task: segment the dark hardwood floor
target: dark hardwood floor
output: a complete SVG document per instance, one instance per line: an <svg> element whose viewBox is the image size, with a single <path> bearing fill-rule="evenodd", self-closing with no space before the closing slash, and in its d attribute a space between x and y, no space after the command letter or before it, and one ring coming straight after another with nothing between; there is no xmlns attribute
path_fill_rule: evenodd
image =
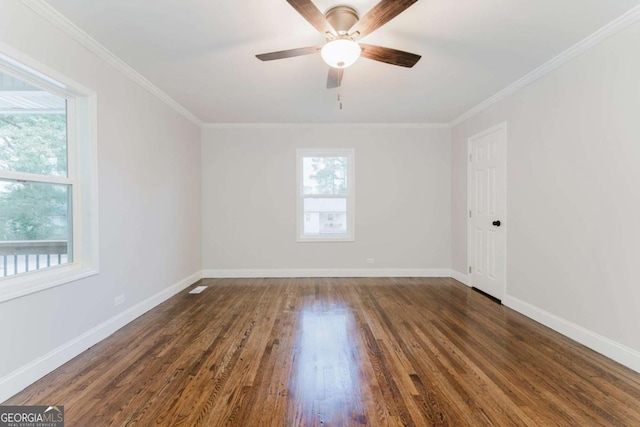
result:
<svg viewBox="0 0 640 427"><path fill-rule="evenodd" d="M227 425L252 426L349 426L353 425L548 426L640 425L640 375L494 302L451 279L219 279L200 282L210 287L200 295L179 294L18 394L4 404L64 404L67 426L208 426Z"/></svg>

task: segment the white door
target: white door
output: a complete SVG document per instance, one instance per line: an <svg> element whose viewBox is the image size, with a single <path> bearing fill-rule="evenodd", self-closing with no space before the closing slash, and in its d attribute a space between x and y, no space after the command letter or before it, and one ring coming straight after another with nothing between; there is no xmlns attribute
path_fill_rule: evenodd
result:
<svg viewBox="0 0 640 427"><path fill-rule="evenodd" d="M506 142L507 130L506 122L471 137L468 142L468 256L470 285L502 301L505 292L506 270Z"/></svg>

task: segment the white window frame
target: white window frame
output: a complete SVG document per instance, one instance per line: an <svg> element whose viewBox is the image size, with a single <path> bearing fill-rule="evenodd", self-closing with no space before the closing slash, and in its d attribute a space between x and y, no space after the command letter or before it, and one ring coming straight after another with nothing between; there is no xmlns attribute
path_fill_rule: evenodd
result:
<svg viewBox="0 0 640 427"><path fill-rule="evenodd" d="M342 148L337 148L333 149L296 149L297 200L296 217L297 242L350 242L355 241L355 150L351 148L346 149ZM347 157L347 195L304 195L303 168L303 157ZM347 198L347 204L346 220L347 228L347 233L343 235L314 235L312 236L304 234L304 224L305 220L304 203L304 198Z"/></svg>
<svg viewBox="0 0 640 427"><path fill-rule="evenodd" d="M69 242L73 258L69 263L0 278L0 302L10 300L94 275L99 272L98 257L98 209L97 154L97 97L95 92L90 90L5 44L0 43L0 71L18 78L67 100L67 144L68 172L67 177L46 176L19 172L0 171L0 178L33 182L71 185L72 198L72 237Z"/></svg>

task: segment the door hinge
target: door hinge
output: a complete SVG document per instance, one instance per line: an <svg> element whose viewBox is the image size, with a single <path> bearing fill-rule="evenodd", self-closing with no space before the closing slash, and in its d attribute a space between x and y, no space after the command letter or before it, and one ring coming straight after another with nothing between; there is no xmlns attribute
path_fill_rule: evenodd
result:
<svg viewBox="0 0 640 427"><path fill-rule="evenodd" d="M469 160L471 163L472 159L472 154L469 154Z"/></svg>
<svg viewBox="0 0 640 427"><path fill-rule="evenodd" d="M472 272L472 268L470 265L468 268L469 274L473 273Z"/></svg>
<svg viewBox="0 0 640 427"><path fill-rule="evenodd" d="M469 218L473 217L472 216L472 212L473 211L469 210Z"/></svg>

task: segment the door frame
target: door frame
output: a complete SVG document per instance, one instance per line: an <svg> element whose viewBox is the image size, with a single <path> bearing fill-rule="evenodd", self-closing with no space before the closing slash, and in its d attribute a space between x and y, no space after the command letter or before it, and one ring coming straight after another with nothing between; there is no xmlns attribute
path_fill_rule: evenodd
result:
<svg viewBox="0 0 640 427"><path fill-rule="evenodd" d="M467 139L466 167L467 181L467 211L465 215L467 223L467 264L465 273L468 278L468 285L477 289L473 281L473 276L470 272L471 263L475 240L473 237L472 222L469 214L471 210L471 189L473 189L470 157L472 153L471 147L473 142L499 130L504 131L503 148L503 153L504 173L503 177L504 183L504 226L503 230L504 236L504 262L502 274L504 279L503 282L502 294L500 300L503 301L507 295L507 263L508 259L507 252L507 243L508 223L507 218L508 182L507 177L508 157L507 152L508 130L508 123L505 121L475 134Z"/></svg>

